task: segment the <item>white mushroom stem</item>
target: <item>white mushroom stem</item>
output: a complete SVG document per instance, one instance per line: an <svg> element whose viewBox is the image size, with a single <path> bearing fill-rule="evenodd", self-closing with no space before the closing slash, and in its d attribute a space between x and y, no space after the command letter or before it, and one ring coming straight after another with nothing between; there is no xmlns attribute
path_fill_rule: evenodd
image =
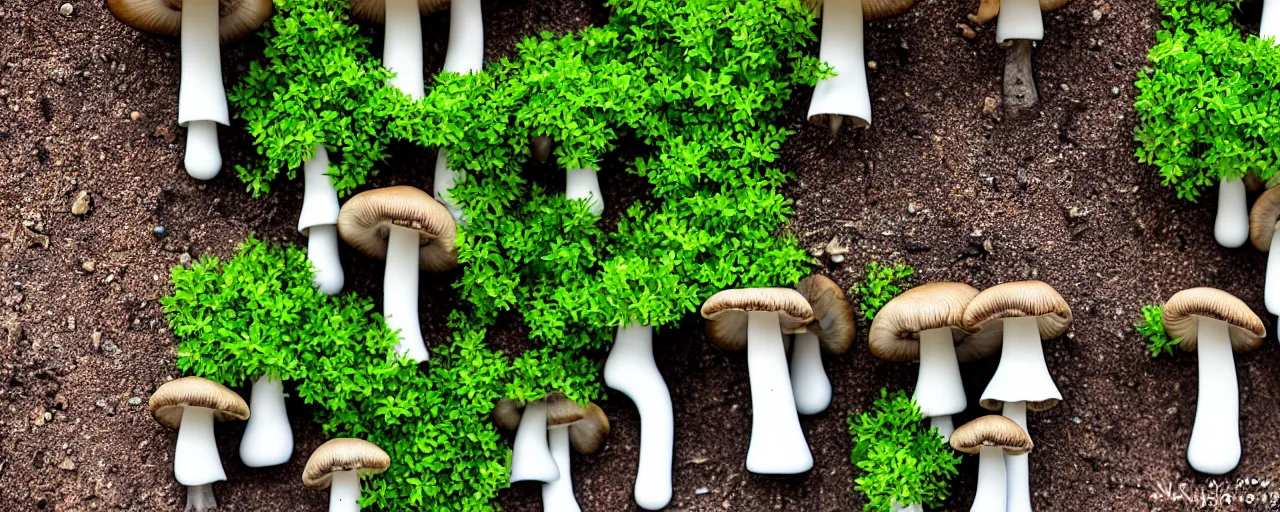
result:
<svg viewBox="0 0 1280 512"><path fill-rule="evenodd" d="M184 512L209 512L217 509L217 502L212 488L212 484L204 484L206 485L192 486L187 487L187 499Z"/></svg>
<svg viewBox="0 0 1280 512"><path fill-rule="evenodd" d="M443 71L463 74L481 70L483 63L484 37L481 4L480 0L454 0L450 7L450 32ZM438 151L433 184L434 197L445 205L459 225L464 225L461 207L449 197L449 191L460 178L460 171L455 171L448 166L447 150L442 148Z"/></svg>
<svg viewBox="0 0 1280 512"><path fill-rule="evenodd" d="M329 512L360 512L359 500L361 493L358 471L353 470L334 472L332 476L332 481L330 489Z"/></svg>
<svg viewBox="0 0 1280 512"><path fill-rule="evenodd" d="M791 379L797 410L800 414L811 415L821 413L829 406L832 395L832 387L823 367L819 339L817 335L807 331L795 335L792 359L790 367Z"/></svg>
<svg viewBox="0 0 1280 512"><path fill-rule="evenodd" d="M1006 492L1007 508L1007 512L1032 512L1029 484L1029 454L1004 455L1004 470L1006 474ZM1024 431L1029 432L1026 417L1026 402L1017 401L1015 402L1005 402L1003 406L1003 415L1018 424Z"/></svg>
<svg viewBox="0 0 1280 512"><path fill-rule="evenodd" d="M945 417L947 419L930 422L934 426L939 428L939 433L948 440L952 429L950 415L965 411L967 401L955 348L953 334L949 326L920 332L919 353L920 363L917 381L914 389L913 398L917 403L923 416L929 418Z"/></svg>
<svg viewBox="0 0 1280 512"><path fill-rule="evenodd" d="M1044 32L1041 10L1038 0L1001 0L997 23L996 38L997 43L1003 43L1009 40L1043 40Z"/></svg>
<svg viewBox="0 0 1280 512"><path fill-rule="evenodd" d="M1269 313L1280 314L1280 229L1276 229L1273 233L1269 248L1264 287L1264 304ZM1280 221L1275 225L1280 228Z"/></svg>
<svg viewBox="0 0 1280 512"><path fill-rule="evenodd" d="M1020 317L1003 320L1003 340L1000 360L995 374L984 391L982 399L994 399L1004 401L1013 401L1013 395L1035 400L1061 399L1061 395L1053 382L1045 361L1036 317Z"/></svg>
<svg viewBox="0 0 1280 512"><path fill-rule="evenodd" d="M338 237L336 225L340 209L336 190L327 174L329 160L325 145L317 143L315 147L313 157L304 162L304 178L305 184L303 205L299 219L298 230L308 235L308 258L314 270L313 283L322 294L334 295L342 291L345 278L338 254Z"/></svg>
<svg viewBox="0 0 1280 512"><path fill-rule="evenodd" d="M383 65L396 75L389 79L389 84L397 88L414 100L419 100L425 96L423 77L423 54L421 32L421 22L417 0L385 0L386 14L385 19Z"/></svg>
<svg viewBox="0 0 1280 512"><path fill-rule="evenodd" d="M891 512L923 512L923 508L920 504L916 504L902 505L896 501L891 502Z"/></svg>
<svg viewBox="0 0 1280 512"><path fill-rule="evenodd" d="M658 510L667 506L672 496L672 470L674 431L672 400L667 386L654 361L652 344L653 330L649 325L631 324L618 329L613 346L605 363L603 376L605 384L626 396L635 403L640 419L639 459L634 494L636 503L646 510Z"/></svg>
<svg viewBox="0 0 1280 512"><path fill-rule="evenodd" d="M252 413L249 417L239 449L240 457L247 467L264 467L285 464L293 453L294 441L286 410L283 386L280 379L271 375L263 375L256 380L252 387L249 407Z"/></svg>
<svg viewBox="0 0 1280 512"><path fill-rule="evenodd" d="M553 481L543 484L542 489L543 512L580 512L581 508L577 502L573 490L570 465L570 446L567 426L553 427L548 430L550 448L552 456L558 468L560 477Z"/></svg>
<svg viewBox="0 0 1280 512"><path fill-rule="evenodd" d="M1006 459L1002 447L984 446L980 450L978 481L974 500L970 509L971 512L1004 512L1006 508Z"/></svg>
<svg viewBox="0 0 1280 512"><path fill-rule="evenodd" d="M746 464L747 470L759 474L799 474L812 468L813 458L800 425L790 381L779 317L775 312L754 312L748 312L747 354L753 413L752 429Z"/></svg>
<svg viewBox="0 0 1280 512"><path fill-rule="evenodd" d="M174 460L174 475L178 483L189 487L200 486L227 479L222 465L214 435L214 413L212 409L188 406L184 408L177 439Z"/></svg>
<svg viewBox="0 0 1280 512"><path fill-rule="evenodd" d="M428 361L429 354L423 340L420 327L418 308L420 233L413 229L392 225L389 232L384 281L383 309L388 328L398 332L397 352L403 354L418 362Z"/></svg>
<svg viewBox="0 0 1280 512"><path fill-rule="evenodd" d="M930 417L930 427L936 428L944 443L948 442L955 429L951 415L938 416Z"/></svg>
<svg viewBox="0 0 1280 512"><path fill-rule="evenodd" d="M1277 38L1280 34L1280 1L1274 0L1263 0L1263 4L1259 36L1263 38Z"/></svg>
<svg viewBox="0 0 1280 512"><path fill-rule="evenodd" d="M1228 325L1222 321L1200 317L1198 327L1198 393L1196 415L1187 451L1188 461L1193 469L1208 474L1224 474L1235 468L1241 456L1241 446L1239 434L1239 394Z"/></svg>
<svg viewBox="0 0 1280 512"><path fill-rule="evenodd" d="M824 115L831 116L832 122L838 122L839 116L848 116L854 118L857 125L864 126L871 124L871 102L867 85L864 53L862 0L828 0L823 4L820 49L820 59L832 66L836 75L819 81L815 87L808 113L808 118Z"/></svg>
<svg viewBox="0 0 1280 512"><path fill-rule="evenodd" d="M548 445L547 428L547 405L540 401L529 402L524 410L515 437L511 462L510 482L529 481L552 482L561 476Z"/></svg>
<svg viewBox="0 0 1280 512"><path fill-rule="evenodd" d="M450 7L450 31L444 66L445 72L464 73L480 70L483 60L484 43L483 20L480 0L452 0Z"/></svg>
<svg viewBox="0 0 1280 512"><path fill-rule="evenodd" d="M1222 179L1219 186L1218 205L1215 221L1214 231L1215 239L1221 246L1229 248L1239 248L1248 240L1249 226L1249 216L1246 186L1241 178L1232 180Z"/></svg>
<svg viewBox="0 0 1280 512"><path fill-rule="evenodd" d="M566 170L566 198L570 200L584 200L589 201L589 210L593 215L600 216L604 210L603 196L599 184L597 170L589 168Z"/></svg>
<svg viewBox="0 0 1280 512"><path fill-rule="evenodd" d="M190 0L183 3L181 13L181 74L179 98L179 124L188 128L187 146L184 161L188 174L194 178L204 180L212 179L219 173L222 163L217 137L217 124L229 125L229 113L220 65L219 0Z"/></svg>

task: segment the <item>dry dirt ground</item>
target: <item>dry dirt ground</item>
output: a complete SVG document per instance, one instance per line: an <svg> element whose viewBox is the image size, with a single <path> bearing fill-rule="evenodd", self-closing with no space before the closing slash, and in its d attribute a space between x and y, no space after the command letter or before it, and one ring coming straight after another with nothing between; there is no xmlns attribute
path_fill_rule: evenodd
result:
<svg viewBox="0 0 1280 512"><path fill-rule="evenodd" d="M1181 203L1133 158L1133 77L1143 65L1158 21L1155 0L1079 0L1046 18L1046 39L1034 55L1043 106L1034 117L1014 122L983 111L986 98L999 96L1003 56L987 26L966 40L957 28L978 1L923 0L908 14L868 24L868 57L879 65L869 76L876 118L873 129L836 136L802 122L809 91L797 93L786 121L798 132L785 151L785 166L799 177L789 190L797 209L792 230L815 252L834 237L851 249L845 262L822 269L846 288L855 285L865 261L906 261L918 270L917 281L958 280L980 287L1034 277L1057 286L1077 315L1070 335L1046 343L1047 362L1066 399L1058 408L1032 416L1032 485L1038 510L1173 510L1187 508L1168 493L1212 494L1225 482L1237 495L1280 487L1280 441L1280 353L1272 345L1238 357L1245 455L1238 469L1223 480L1197 475L1184 462L1197 389L1195 355L1150 360L1131 326L1142 304L1162 301L1183 287L1214 286L1231 291L1260 311L1264 255L1250 249L1224 250L1212 241L1212 206ZM303 242L292 227L300 204L301 187L288 183L269 200L251 200L228 172L210 183L195 183L180 168L185 131L174 126L178 80L178 41L138 33L113 20L100 2L73 1L68 15L57 0L0 0L0 324L0 510L180 510L184 492L170 477L174 433L152 422L143 405L155 387L174 376L174 344L156 301L168 291L167 269L204 254L228 255L251 231L271 240ZM676 491L672 510L857 510L845 415L867 407L879 390L911 387L916 368L879 362L860 343L846 356L826 360L836 393L828 413L802 420L817 461L813 472L785 478L750 475L743 468L751 409L744 355L720 353L703 341L700 321L693 318L659 336L657 358L676 403ZM635 409L622 397L605 402L615 433L601 454L573 459L577 493L585 511L628 511L638 435ZM224 510L323 510L326 497L299 486L302 456L284 468L248 471L235 457L241 425L227 424L218 435L231 481L216 486ZM507 54L520 37L541 30L566 31L604 20L608 12L595 2L493 0L484 2L488 58ZM428 184L431 152L401 147L372 185ZM450 303L446 276L424 279L424 325L440 325ZM344 251L350 290L380 295L380 269ZM440 69L447 35L447 13L424 19L428 73ZM260 51L253 38L225 49L223 66L229 83ZM228 165L253 159L248 138L236 126L220 134ZM977 461L967 460L945 510L968 510ZM322 442L303 406L290 404L301 454ZM539 510L537 487L522 485L505 492L499 502L507 510ZM975 398L996 366L989 360L964 367L967 390ZM74 216L70 206L83 190L93 201L88 215Z"/></svg>

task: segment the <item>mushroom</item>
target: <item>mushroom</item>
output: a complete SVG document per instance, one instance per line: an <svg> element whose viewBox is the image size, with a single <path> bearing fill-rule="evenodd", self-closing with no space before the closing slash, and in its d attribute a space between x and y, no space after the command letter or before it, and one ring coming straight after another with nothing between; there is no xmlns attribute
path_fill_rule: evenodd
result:
<svg viewBox="0 0 1280 512"><path fill-rule="evenodd" d="M420 16L434 13L447 7L448 0L355 0L351 2L351 10L356 17L372 22L385 24L382 64L395 75L387 81L415 101L425 97L423 57Z"/></svg>
<svg viewBox="0 0 1280 512"><path fill-rule="evenodd" d="M521 407L518 402L508 399L499 400L491 414L495 424L505 430L516 431L511 461L510 482L533 481L548 483L562 477L548 444L547 428L571 424L585 418L587 411L557 392L539 400L532 401Z"/></svg>
<svg viewBox="0 0 1280 512"><path fill-rule="evenodd" d="M633 496L638 506L648 510L658 510L668 506L672 496L672 470L674 431L672 400L667 386L654 361L653 350L653 327L641 324L632 324L618 328L612 347L604 365L603 376L605 384L626 396L634 402L640 418L639 460Z"/></svg>
<svg viewBox="0 0 1280 512"><path fill-rule="evenodd" d="M978 290L966 284L946 282L935 282L910 289L888 302L873 319L868 337L868 345L872 354L885 361L905 363L920 361L913 397L922 413L945 440L954 429L950 416L964 411L968 404L960 372L959 361L972 361L992 355L999 347L999 337L973 337L961 329L965 309L973 298L979 294Z"/></svg>
<svg viewBox="0 0 1280 512"><path fill-rule="evenodd" d="M1253 228L1252 215L1248 208L1247 187L1242 178L1230 179L1224 177L1219 180L1217 209L1215 217L1214 232L1215 239L1219 245L1228 248L1239 248L1249 239Z"/></svg>
<svg viewBox="0 0 1280 512"><path fill-rule="evenodd" d="M580 512L581 509L576 500L570 475L570 446L580 454L592 454L599 450L610 431L608 418L600 407L593 403L582 409L583 417L576 421L548 426L550 450L560 473L560 478L542 485L542 494L543 510L547 512Z"/></svg>
<svg viewBox="0 0 1280 512"><path fill-rule="evenodd" d="M184 166L191 177L202 180L212 179L219 173L222 163L217 137L217 124L229 126L229 111L223 82L220 58L220 45L235 41L256 30L268 19L272 11L272 0L107 0L107 7L118 20L138 30L168 36L180 36L181 66L178 124L188 129Z"/></svg>
<svg viewBox="0 0 1280 512"><path fill-rule="evenodd" d="M394 186L362 192L352 197L342 206L338 220L338 232L344 241L368 256L386 260L384 279L383 311L388 327L398 333L397 351L419 362L429 360L429 354L423 342L418 315L418 268L433 272L447 271L458 265L455 244L456 224L446 208L421 190L407 186Z"/></svg>
<svg viewBox="0 0 1280 512"><path fill-rule="evenodd" d="M1047 369L1043 353L1042 340L1061 336L1071 324L1071 310L1059 293L1048 284L1038 281L1024 281L1001 284L983 291L971 300L963 315L963 328L981 339L1002 337L1001 358L995 374L982 394L980 404L989 410L1000 411L1027 431L1026 412L1047 410L1057 405L1062 397ZM1008 512L1027 512L1031 510L1028 461L1025 455L1008 455L1005 462L1008 479Z"/></svg>
<svg viewBox="0 0 1280 512"><path fill-rule="evenodd" d="M462 74L481 71L483 63L484 38L482 13L480 0L451 0L449 38L443 71ZM459 172L450 168L448 164L447 148L440 148L437 154L433 192L436 199L446 206L457 222L462 223L462 210L449 196L449 191L460 177Z"/></svg>
<svg viewBox="0 0 1280 512"><path fill-rule="evenodd" d="M255 413L248 419L239 449L240 458L247 467L265 467L283 464L289 460L293 452L294 440L285 405L283 385L279 378L270 374L264 374L252 384L250 400L251 409Z"/></svg>
<svg viewBox="0 0 1280 512"><path fill-rule="evenodd" d="M322 144L316 143L313 156L304 163L304 199L297 227L300 233L308 237L308 258L314 270L313 283L320 292L327 295L335 295L341 292L345 278L338 254L337 222L340 210L337 192L328 174L329 162L327 148Z"/></svg>
<svg viewBox="0 0 1280 512"><path fill-rule="evenodd" d="M177 379L161 385L149 399L149 409L154 419L165 427L179 429L174 458L174 474L177 481L188 488L186 511L203 512L217 507L211 483L227 480L214 435L214 421L243 420L250 417L250 409L239 395L218 383L192 376Z"/></svg>
<svg viewBox="0 0 1280 512"><path fill-rule="evenodd" d="M1067 4L1069 0L983 0L977 15L970 15L969 19L977 23L984 23L997 15L996 42L1007 48L1003 85L1004 102L1011 116L1018 116L1022 111L1034 107L1038 101L1031 61L1032 41L1042 40L1044 35L1042 12L1049 12L1058 9Z"/></svg>
<svg viewBox="0 0 1280 512"><path fill-rule="evenodd" d="M808 119L813 124L829 126L833 136L837 133L845 118L850 117L855 127L868 127L871 123L871 102L867 84L864 51L863 22L899 14L914 6L917 0L805 0L812 7L821 9L822 25L819 58L831 66L836 76L823 79L816 84L808 112Z"/></svg>
<svg viewBox="0 0 1280 512"><path fill-rule="evenodd" d="M1275 229L1280 218L1280 188L1271 188L1262 194L1256 201L1249 215L1249 238L1254 247L1261 251L1269 252L1264 284L1264 305L1270 313L1280 315L1280 230Z"/></svg>
<svg viewBox="0 0 1280 512"><path fill-rule="evenodd" d="M304 486L314 490L330 489L329 512L356 512L360 511L359 500L361 494L360 476L381 473L390 467L390 459L387 453L376 445L365 440L352 438L336 438L326 442L316 449L306 463L302 477Z"/></svg>
<svg viewBox="0 0 1280 512"><path fill-rule="evenodd" d="M795 288L810 303L816 319L805 326L804 331L796 334L790 369L792 386L798 413L808 415L818 414L825 410L831 402L832 387L823 367L821 353L842 354L851 347L856 328L853 311L840 287L830 279L821 275L814 275L801 280Z"/></svg>
<svg viewBox="0 0 1280 512"><path fill-rule="evenodd" d="M998 415L987 415L969 422L956 429L950 439L950 444L955 450L968 454L978 454L980 458L977 488L971 508L972 512L1002 512L1006 510L1006 456L1014 456L1026 454L1033 449L1033 443L1025 429L1006 417Z"/></svg>
<svg viewBox="0 0 1280 512"><path fill-rule="evenodd" d="M1258 348L1266 334L1264 323L1244 302L1229 293L1211 288L1193 288L1176 293L1163 307L1163 320L1170 337L1181 338L1179 346L1183 351L1197 351L1199 386L1195 419L1187 453L1188 462L1195 470L1209 474L1225 474L1237 466L1241 453L1239 430L1239 395L1232 351L1245 352Z"/></svg>
<svg viewBox="0 0 1280 512"><path fill-rule="evenodd" d="M752 431L746 462L746 470L760 474L796 474L812 469L813 458L801 429L788 371L783 335L801 332L814 318L813 310L803 296L795 290L778 288L752 288L721 291L709 298L701 307L701 315L708 320L706 327L708 339L719 348L734 351L746 348L753 410Z"/></svg>

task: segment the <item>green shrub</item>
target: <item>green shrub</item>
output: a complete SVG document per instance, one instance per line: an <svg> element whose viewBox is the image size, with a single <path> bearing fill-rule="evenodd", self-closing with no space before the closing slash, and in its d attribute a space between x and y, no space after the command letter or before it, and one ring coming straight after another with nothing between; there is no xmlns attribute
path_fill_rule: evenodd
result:
<svg viewBox="0 0 1280 512"><path fill-rule="evenodd" d="M1157 305L1150 305L1142 307L1143 322L1135 324L1135 329L1147 339L1147 349L1153 359L1162 355L1173 355L1175 347L1181 342L1181 338L1170 339L1166 331L1162 316L1163 306Z"/></svg>
<svg viewBox="0 0 1280 512"><path fill-rule="evenodd" d="M1280 51L1273 47L1273 41L1242 34L1232 19L1240 0L1159 0L1164 17L1148 57L1151 67L1139 73L1135 106L1141 122L1135 133L1138 161L1157 167L1165 185L1175 188L1179 197L1196 202L1204 190L1223 178L1236 179L1252 172L1265 181L1276 173L1280 143L1280 104Z"/></svg>
<svg viewBox="0 0 1280 512"><path fill-rule="evenodd" d="M508 485L505 461L509 453L487 416L509 381L503 356L484 347L484 328L471 328L459 312L449 317L454 333L450 343L432 347L430 370L422 372L414 362L393 356L396 338L374 310L374 302L350 293L330 298L315 291L304 250L290 247L274 247L252 238L226 263L210 256L172 271L173 295L160 299L178 343L178 369L231 386L247 385L262 372L274 373L297 386L297 395L310 405L327 437L356 436L381 446L394 461L385 474L365 481L364 504L387 510L419 509L469 511L486 509L498 490Z"/></svg>
<svg viewBox="0 0 1280 512"><path fill-rule="evenodd" d="M949 479L957 475L960 459L942 439L937 430L926 425L916 403L903 391L889 392L882 388L880 398L874 402L871 411L860 414L849 414L849 432L853 439L852 463L865 474L856 478L856 490L867 497L866 512L890 512L895 503L901 505L921 504L928 508L939 507L949 494L947 487Z"/></svg>
<svg viewBox="0 0 1280 512"><path fill-rule="evenodd" d="M865 277L858 285L855 291L860 298L860 309L864 317L868 320L873 320L875 315L885 304L904 291L902 287L905 280L914 274L914 269L907 264L885 265L875 262L868 262Z"/></svg>

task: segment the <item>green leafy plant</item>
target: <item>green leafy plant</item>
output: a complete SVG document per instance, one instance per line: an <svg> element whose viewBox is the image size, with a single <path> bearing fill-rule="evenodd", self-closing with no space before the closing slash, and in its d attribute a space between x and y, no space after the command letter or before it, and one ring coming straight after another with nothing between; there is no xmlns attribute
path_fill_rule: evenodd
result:
<svg viewBox="0 0 1280 512"><path fill-rule="evenodd" d="M1166 355L1173 356L1174 348L1181 342L1181 338L1171 339L1166 331L1162 315L1163 307L1159 305L1149 305L1142 307L1143 321L1135 324L1135 328L1147 341L1147 348L1152 358Z"/></svg>
<svg viewBox="0 0 1280 512"><path fill-rule="evenodd" d="M947 481L955 476L960 459L942 439L937 430L926 425L916 403L903 391L889 392L882 388L879 400L875 400L870 411L859 414L852 413L848 420L849 432L853 439L852 463L866 474L856 478L856 490L865 495L868 501L863 510L870 512L890 512L895 504L902 506L917 504L932 508L940 506L949 494Z"/></svg>
<svg viewBox="0 0 1280 512"><path fill-rule="evenodd" d="M357 436L381 446L394 460L386 474L366 481L363 504L390 510L411 508L466 511L485 509L500 488L506 487L506 449L487 417L509 380L503 356L484 347L484 331L457 312L449 318L454 331L451 342L434 348L431 369L423 372L411 361L394 356L395 337L376 313L372 301L349 293L331 298L314 290L305 251L291 247L274 247L252 238L245 242L236 256L225 262L209 256L172 272L173 294L160 299L178 343L178 369L231 386L247 385L259 372L270 371L296 386L298 396L312 407L326 437Z"/></svg>
<svg viewBox="0 0 1280 512"><path fill-rule="evenodd" d="M436 75L426 97L414 103L385 85L386 73L366 49L370 43L350 20L347 4L333 0L275 0L279 12L265 32L266 56L234 90L233 99L266 162L240 171L252 192L265 195L272 180L297 168L317 141L335 153L334 176L341 194L362 186L391 141L448 149L449 166L459 174L448 196L465 210L467 222L457 235L462 277L454 284L462 300L450 317L451 345L432 348L430 371L416 378L402 362L394 362L383 341L341 365L315 361L324 326L298 326L326 301L298 284L281 291L262 278L266 255L174 272L175 293L166 305L184 354L179 368L231 383L268 370L297 383L300 395L318 405L327 432L356 434L389 445L395 469L367 491L366 502L387 510L492 510L489 500L506 484L505 454L485 416L497 397L532 401L557 390L580 402L601 398L600 361L616 327L633 321L661 327L687 316L709 295L730 287L790 286L807 273L808 256L785 228L792 204L781 192L790 176L776 163L789 131L778 121L795 85L810 84L828 71L804 50L814 39L812 14L796 0L606 1L613 14L605 25L563 35L540 34L519 44L514 55L486 65L483 73ZM552 137L557 165L634 174L647 188L617 204L620 214L606 224L589 213L585 201L571 201L526 176L531 136ZM484 349L484 333L504 311L526 323L534 348L510 357ZM205 281L224 279L229 268L247 288L243 295L223 296ZM285 299L301 302L271 313L260 308ZM303 282L293 267L276 281ZM332 398L323 386L340 386Z"/></svg>
<svg viewBox="0 0 1280 512"><path fill-rule="evenodd" d="M1157 167L1165 185L1174 187L1179 197L1196 202L1206 187L1215 186L1220 179L1237 179L1250 172L1265 181L1277 173L1280 138L1280 106L1274 92L1280 84L1280 52L1271 41L1243 35L1232 19L1240 0L1159 0L1164 18L1148 57L1151 67L1140 72L1136 83L1139 93L1134 105L1141 122L1135 133L1138 161Z"/></svg>
<svg viewBox="0 0 1280 512"><path fill-rule="evenodd" d="M885 304L904 291L902 287L905 280L914 274L914 269L907 264L885 265L875 262L867 263L865 278L853 290L860 298L860 309L864 317L868 320L873 320L875 315Z"/></svg>

